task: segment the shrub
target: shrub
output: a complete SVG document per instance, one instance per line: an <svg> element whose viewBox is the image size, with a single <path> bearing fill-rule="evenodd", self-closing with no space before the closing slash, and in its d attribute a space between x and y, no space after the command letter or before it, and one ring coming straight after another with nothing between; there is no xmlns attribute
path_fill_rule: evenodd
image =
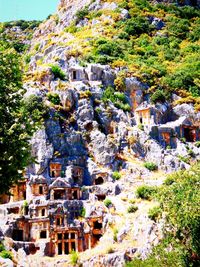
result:
<svg viewBox="0 0 200 267"><path fill-rule="evenodd" d="M78 31L78 27L76 27L75 22L72 22L69 26L64 29L65 32L73 33L72 34L77 32Z"/></svg>
<svg viewBox="0 0 200 267"><path fill-rule="evenodd" d="M26 199L23 203L23 206L24 208L29 206L29 205L27 201Z"/></svg>
<svg viewBox="0 0 200 267"><path fill-rule="evenodd" d="M119 231L117 231L119 230L115 228L113 231L113 239L116 243L117 241L117 235Z"/></svg>
<svg viewBox="0 0 200 267"><path fill-rule="evenodd" d="M109 254L114 253L114 249L111 247L110 246L107 250L108 255Z"/></svg>
<svg viewBox="0 0 200 267"><path fill-rule="evenodd" d="M60 98L58 94L49 92L47 95L48 100L55 105L59 105L60 103Z"/></svg>
<svg viewBox="0 0 200 267"><path fill-rule="evenodd" d="M154 207L148 211L148 217L152 220L156 221L161 215L162 211L160 207L158 206L156 207Z"/></svg>
<svg viewBox="0 0 200 267"><path fill-rule="evenodd" d="M123 103L126 103L126 97L124 93L116 92L114 94L117 99Z"/></svg>
<svg viewBox="0 0 200 267"><path fill-rule="evenodd" d="M79 255L76 251L72 250L72 252L70 254L70 259L72 266L74 266L78 263L79 257Z"/></svg>
<svg viewBox="0 0 200 267"><path fill-rule="evenodd" d="M103 43L98 44L97 50L97 54L101 55L105 55L115 57L119 57L119 56L122 52L122 50L118 43L116 41L112 41L108 40L105 39L105 42Z"/></svg>
<svg viewBox="0 0 200 267"><path fill-rule="evenodd" d="M121 109L125 112L130 112L131 110L131 108L129 104L127 103L125 104L120 102L116 102L114 103L117 108Z"/></svg>
<svg viewBox="0 0 200 267"><path fill-rule="evenodd" d="M55 65L53 65L52 67L51 65L51 70L54 75L55 80L57 78L58 78L62 80L65 80L66 76L64 72L63 72L59 66Z"/></svg>
<svg viewBox="0 0 200 267"><path fill-rule="evenodd" d="M92 96L92 92L89 90L85 90L87 91L82 91L80 92L80 96L81 100L83 98L90 98Z"/></svg>
<svg viewBox="0 0 200 267"><path fill-rule="evenodd" d="M27 55L26 55L24 59L26 64L30 63L31 59L31 55L29 54Z"/></svg>
<svg viewBox="0 0 200 267"><path fill-rule="evenodd" d="M106 198L104 201L104 205L107 207L111 206L112 205L112 201L110 199Z"/></svg>
<svg viewBox="0 0 200 267"><path fill-rule="evenodd" d="M95 110L98 114L101 113L101 108L100 107L96 107Z"/></svg>
<svg viewBox="0 0 200 267"><path fill-rule="evenodd" d="M184 137L180 138L180 141L184 143L185 145L186 141L186 139L187 138Z"/></svg>
<svg viewBox="0 0 200 267"><path fill-rule="evenodd" d="M125 74L126 73L122 72L121 73L120 72L114 82L116 89L116 90L121 91L125 91L126 88L125 83Z"/></svg>
<svg viewBox="0 0 200 267"><path fill-rule="evenodd" d="M192 149L189 149L188 151L188 155L192 157L195 157L195 154Z"/></svg>
<svg viewBox="0 0 200 267"><path fill-rule="evenodd" d="M124 32L121 32L118 36L119 39L124 39L128 40L129 38L129 34L128 33L123 31Z"/></svg>
<svg viewBox="0 0 200 267"><path fill-rule="evenodd" d="M48 110L47 106L45 106L42 98L36 95L30 95L30 96L24 99L24 106L21 112L25 117L28 114L30 120L31 120L36 124L34 125L40 126L44 119L48 117Z"/></svg>
<svg viewBox="0 0 200 267"><path fill-rule="evenodd" d="M76 15L77 21L77 22L85 18L89 13L88 7L84 7L86 8L81 9L78 11L77 11L75 15Z"/></svg>
<svg viewBox="0 0 200 267"><path fill-rule="evenodd" d="M5 248L3 244L1 242L0 244L0 251L1 253L4 249L5 251Z"/></svg>
<svg viewBox="0 0 200 267"><path fill-rule="evenodd" d="M155 91L151 96L151 102L155 103L154 104L158 102L164 103L166 99L166 97L163 91L158 89L158 90Z"/></svg>
<svg viewBox="0 0 200 267"><path fill-rule="evenodd" d="M29 46L26 44L18 42L15 42L12 44L14 48L16 51L16 52L20 53L25 52L28 48Z"/></svg>
<svg viewBox="0 0 200 267"><path fill-rule="evenodd" d="M134 204L135 204L136 200L135 199L131 199L130 198L129 203Z"/></svg>
<svg viewBox="0 0 200 267"><path fill-rule="evenodd" d="M138 207L136 205L132 205L128 207L127 212L129 213L133 213L137 211L138 209Z"/></svg>
<svg viewBox="0 0 200 267"><path fill-rule="evenodd" d="M144 125L140 123L139 125L138 123L138 129L140 129L140 130L144 131Z"/></svg>
<svg viewBox="0 0 200 267"><path fill-rule="evenodd" d="M13 259L13 256L11 252L9 251L4 250L0 252L0 257L7 259L5 258L7 258L11 260Z"/></svg>
<svg viewBox="0 0 200 267"><path fill-rule="evenodd" d="M200 141L197 141L195 144L196 147L200 148Z"/></svg>
<svg viewBox="0 0 200 267"><path fill-rule="evenodd" d="M136 196L143 199L150 200L151 200L153 196L157 191L155 187L143 185L141 186L139 186L136 191Z"/></svg>
<svg viewBox="0 0 200 267"><path fill-rule="evenodd" d="M190 24L188 20L186 19L182 19L176 18L172 16L169 16L168 19L168 31L170 35L178 37L178 38L182 39L186 38L187 35L189 31Z"/></svg>
<svg viewBox="0 0 200 267"><path fill-rule="evenodd" d="M35 51L38 51L40 46L40 44L38 42L34 47Z"/></svg>
<svg viewBox="0 0 200 267"><path fill-rule="evenodd" d="M85 217L86 213L86 210L83 206L80 213L81 217Z"/></svg>
<svg viewBox="0 0 200 267"><path fill-rule="evenodd" d="M105 102L107 102L109 100L112 102L116 101L115 100L114 94L115 92L113 87L109 86L104 90L102 97L102 101Z"/></svg>
<svg viewBox="0 0 200 267"><path fill-rule="evenodd" d="M132 18L127 21L124 30L125 32L130 35L138 35L143 33L147 33L151 30L149 22L147 18L141 16L137 16Z"/></svg>
<svg viewBox="0 0 200 267"><path fill-rule="evenodd" d="M156 164L152 162L145 162L144 165L144 167L151 171L157 170L158 168Z"/></svg>
<svg viewBox="0 0 200 267"><path fill-rule="evenodd" d="M121 174L119 172L115 171L114 173L113 171L112 178L115 180L119 180L121 178Z"/></svg>
<svg viewBox="0 0 200 267"><path fill-rule="evenodd" d="M108 86L103 93L102 100L102 101L106 103L109 100L118 108L122 109L124 111L130 111L131 109L130 105L127 102L127 101L126 97L124 93L116 92L115 91L113 87L109 86Z"/></svg>

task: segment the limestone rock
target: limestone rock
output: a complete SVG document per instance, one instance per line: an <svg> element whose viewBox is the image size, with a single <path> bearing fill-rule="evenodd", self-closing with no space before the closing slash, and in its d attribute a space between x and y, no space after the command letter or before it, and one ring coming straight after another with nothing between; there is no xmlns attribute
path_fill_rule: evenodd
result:
<svg viewBox="0 0 200 267"><path fill-rule="evenodd" d="M14 262L13 264L12 260L8 259L3 259L5 258L0 257L0 266L5 267L14 267Z"/></svg>
<svg viewBox="0 0 200 267"><path fill-rule="evenodd" d="M134 91L139 90L144 90L148 88L149 87L145 84L144 84L137 79L138 78L132 77L130 78L125 78L126 91L127 90L129 91L136 90Z"/></svg>
<svg viewBox="0 0 200 267"><path fill-rule="evenodd" d="M151 24L155 27L156 30L161 30L165 25L165 24L161 19L154 17L152 18L150 18L150 19Z"/></svg>
<svg viewBox="0 0 200 267"><path fill-rule="evenodd" d="M104 165L110 164L113 163L115 157L116 151L117 153L117 148L114 142L109 142L104 134L97 130L91 132L91 142L93 146L92 149L96 162L100 163Z"/></svg>
<svg viewBox="0 0 200 267"><path fill-rule="evenodd" d="M48 161L51 157L52 158L54 150L52 144L49 143L48 140L46 133L44 128L39 130L34 134L34 135L31 141L32 149L32 156L37 158L37 162L34 167L34 171L32 168L32 172L36 174L42 173L47 167Z"/></svg>

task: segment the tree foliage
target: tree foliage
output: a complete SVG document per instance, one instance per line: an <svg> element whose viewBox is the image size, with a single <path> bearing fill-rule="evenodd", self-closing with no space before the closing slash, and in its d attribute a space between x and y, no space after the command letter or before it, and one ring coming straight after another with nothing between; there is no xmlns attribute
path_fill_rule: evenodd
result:
<svg viewBox="0 0 200 267"><path fill-rule="evenodd" d="M128 267L136 267L134 266L149 267L156 266L163 267L177 266L184 267L195 267L200 266L200 187L200 164L197 164L188 170L180 171L169 176L162 187L157 192L157 199L160 203L160 207L155 207L149 211L148 215L151 219L155 220L160 217L162 212L165 216L164 239L153 250L146 260L136 259L126 265ZM145 195L143 191L141 195Z"/></svg>
<svg viewBox="0 0 200 267"><path fill-rule="evenodd" d="M160 194L160 198L161 206L163 210L167 215L167 221L171 226L174 237L178 239L191 256L195 253L200 258L200 205L199 207L200 199L200 165L198 164L190 169L189 171L181 171L172 175L167 179L165 183Z"/></svg>
<svg viewBox="0 0 200 267"><path fill-rule="evenodd" d="M42 103L37 101L28 100L23 100L23 96L25 91L22 87L22 75L19 57L14 50L4 43L2 43L0 51L0 149L1 153L0 160L0 193L8 192L12 185L22 178L23 172L25 168L31 161L29 141L34 132L42 121L42 118L44 110Z"/></svg>

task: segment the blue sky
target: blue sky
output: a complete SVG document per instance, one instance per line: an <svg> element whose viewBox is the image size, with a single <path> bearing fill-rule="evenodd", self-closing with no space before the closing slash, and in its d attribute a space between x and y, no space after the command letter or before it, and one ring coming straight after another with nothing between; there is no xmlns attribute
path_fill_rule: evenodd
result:
<svg viewBox="0 0 200 267"><path fill-rule="evenodd" d="M0 0L0 22L4 22L14 20L24 19L25 20L42 20L46 18L49 14L52 14L56 12L57 6L60 1L58 0Z"/></svg>

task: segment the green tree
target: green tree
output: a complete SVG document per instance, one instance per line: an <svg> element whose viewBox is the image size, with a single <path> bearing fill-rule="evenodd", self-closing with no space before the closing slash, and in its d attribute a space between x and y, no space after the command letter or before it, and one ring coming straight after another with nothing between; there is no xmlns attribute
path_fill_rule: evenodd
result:
<svg viewBox="0 0 200 267"><path fill-rule="evenodd" d="M34 113L31 115L30 101L24 101L23 98L25 91L22 87L22 76L20 60L14 49L8 48L8 44L2 43L0 50L0 152L0 194L8 192L12 185L22 178L25 167L32 161L30 153L30 147L29 142L31 137L39 124L34 123L40 121L43 114L43 107L40 107L41 115L40 117L34 115L37 114L38 107L34 105Z"/></svg>
<svg viewBox="0 0 200 267"><path fill-rule="evenodd" d="M166 213L168 222L171 226L172 232L174 236L184 247L188 252L190 257L196 255L196 258L200 257L200 205L199 207L200 199L200 165L198 164L190 169L189 171L181 171L170 176L165 182L165 184L160 192L160 200L162 209Z"/></svg>

